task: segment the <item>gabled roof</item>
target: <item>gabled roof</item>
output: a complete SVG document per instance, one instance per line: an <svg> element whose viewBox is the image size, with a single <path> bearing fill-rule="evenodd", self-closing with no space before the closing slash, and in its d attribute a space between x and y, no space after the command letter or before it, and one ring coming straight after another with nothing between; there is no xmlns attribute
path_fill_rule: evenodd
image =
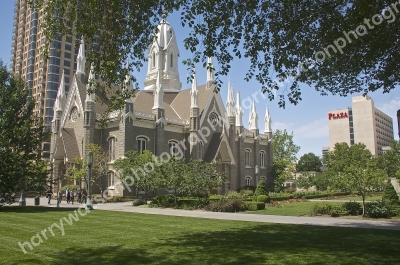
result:
<svg viewBox="0 0 400 265"><path fill-rule="evenodd" d="M185 90L180 91L173 101L172 100L171 106L181 118L189 121L190 117L191 95L190 94L191 89L187 89ZM213 92L213 90L209 89L206 88L206 85L200 85L202 86L198 86L198 105L200 113L202 112L210 96Z"/></svg>
<svg viewBox="0 0 400 265"><path fill-rule="evenodd" d="M134 110L150 113L152 113L152 110L154 102L154 98L152 92L144 91L145 90L141 90L136 92L134 97L133 100L134 106ZM163 103L163 107L165 111L165 117L176 118L174 119L179 119L179 117L177 114L171 107L168 103L164 101Z"/></svg>

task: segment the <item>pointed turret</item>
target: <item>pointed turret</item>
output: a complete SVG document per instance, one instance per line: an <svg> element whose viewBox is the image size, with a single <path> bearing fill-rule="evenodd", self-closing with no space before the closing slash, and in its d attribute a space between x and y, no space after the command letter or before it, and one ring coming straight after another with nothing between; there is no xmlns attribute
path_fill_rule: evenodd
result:
<svg viewBox="0 0 400 265"><path fill-rule="evenodd" d="M267 133L271 133L272 132L271 127L271 119L268 108L268 104L266 107L266 112L264 120L265 124L265 131L263 132Z"/></svg>
<svg viewBox="0 0 400 265"><path fill-rule="evenodd" d="M235 106L234 95L233 86L229 79L228 84L228 92L226 105L227 109L227 117L235 117L236 113L235 112Z"/></svg>
<svg viewBox="0 0 400 265"><path fill-rule="evenodd" d="M96 78L94 72L94 66L92 62L91 67L88 80L87 89L86 93L87 93L85 102L90 101L94 101L95 99L95 88L93 84L93 81L94 83ZM89 90L91 90L92 93L89 93Z"/></svg>
<svg viewBox="0 0 400 265"><path fill-rule="evenodd" d="M86 62L85 51L84 37L82 35L82 37L78 53L77 58L77 74L80 74L85 75L85 66Z"/></svg>
<svg viewBox="0 0 400 265"><path fill-rule="evenodd" d="M252 130L257 130L258 128L258 117L255 106L255 102L253 100L250 113L249 118L249 129Z"/></svg>
<svg viewBox="0 0 400 265"><path fill-rule="evenodd" d="M207 89L209 89L213 86L215 81L214 72L214 67L213 62L211 57L208 57L207 64L208 69L207 70ZM209 68L210 67L212 68Z"/></svg>
<svg viewBox="0 0 400 265"><path fill-rule="evenodd" d="M198 91L197 84L196 71L194 71L192 83L192 88L190 92L191 96L191 108L198 108Z"/></svg>
<svg viewBox="0 0 400 265"><path fill-rule="evenodd" d="M240 96L240 92L237 92L236 110L236 126L243 126L242 120L243 112L241 105Z"/></svg>
<svg viewBox="0 0 400 265"><path fill-rule="evenodd" d="M62 111L64 106L66 96L65 93L65 85L64 74L64 70L63 70L60 84L57 95L56 100L54 104L54 111ZM55 115L54 116L55 118Z"/></svg>
<svg viewBox="0 0 400 265"><path fill-rule="evenodd" d="M153 109L163 109L163 96L164 92L161 82L160 70L158 73L156 82L154 90L154 104Z"/></svg>

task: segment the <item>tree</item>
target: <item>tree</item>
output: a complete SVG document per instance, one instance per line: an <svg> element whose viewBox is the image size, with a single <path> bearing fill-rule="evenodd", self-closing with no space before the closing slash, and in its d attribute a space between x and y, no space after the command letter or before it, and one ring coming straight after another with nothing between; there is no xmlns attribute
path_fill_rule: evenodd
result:
<svg viewBox="0 0 400 265"><path fill-rule="evenodd" d="M384 192L382 197L382 201L387 202L387 203L396 205L399 203L399 199L396 191L391 183L390 179L388 179L386 183L384 188Z"/></svg>
<svg viewBox="0 0 400 265"><path fill-rule="evenodd" d="M400 180L400 141L396 140L392 140L391 144L390 145L390 150L384 152L384 154L379 157L379 161L380 168L386 171L387 175L391 178L396 178Z"/></svg>
<svg viewBox="0 0 400 265"><path fill-rule="evenodd" d="M170 161L162 164L160 168L162 176L162 182L161 186L162 186L169 190L173 190L175 198L175 206L177 203L177 197L179 192L185 191L185 184L189 184L191 182L186 182L185 179L190 169L190 167L184 161L176 159L175 157L171 157Z"/></svg>
<svg viewBox="0 0 400 265"><path fill-rule="evenodd" d="M29 96L29 90L22 79L9 73L0 60L0 164L0 203L13 203L20 190L22 194L27 190L41 192L46 190L47 186L51 184L47 177L48 173L46 161L41 160L41 143L50 136L46 133L43 123L34 113L35 102Z"/></svg>
<svg viewBox="0 0 400 265"><path fill-rule="evenodd" d="M312 173L308 172L304 172L296 179L295 183L297 187L305 189L308 189L313 186L316 186L317 189L322 191L326 190L330 187L332 186L331 180L329 176L326 172L322 171L323 172L318 172Z"/></svg>
<svg viewBox="0 0 400 265"><path fill-rule="evenodd" d="M379 162L377 158L373 157L371 153L364 144L358 143L350 147L349 147L347 143L336 143L334 151L327 153L324 158L328 167L327 174L330 175L332 186L337 189L351 192L354 191L362 198L363 214L365 216L365 198L383 187L387 176L384 170L380 169L378 165Z"/></svg>
<svg viewBox="0 0 400 265"><path fill-rule="evenodd" d="M311 171L320 172L321 170L322 163L320 158L313 153L307 153L309 154L304 154L304 155L300 157L299 161L297 162L296 169L298 172L302 172Z"/></svg>
<svg viewBox="0 0 400 265"><path fill-rule="evenodd" d="M216 79L217 90L221 87L220 75L226 75L234 58L247 57L251 64L246 76L246 80L253 78L260 82L262 91L272 100L274 96L274 88L282 91L279 97L279 106L284 107L287 100L294 105L302 99L299 84L303 83L314 87L316 91L322 95L330 94L344 96L352 93L374 91L388 92L399 84L400 76L396 74L400 64L399 55L394 48L398 43L400 24L394 23L397 6L384 1L345 0L335 1L314 1L302 0L294 2L289 0L275 1L252 0L248 1L178 1L174 0L124 1L117 0L103 1L100 6L98 0L73 1L55 0L28 0L31 5L47 15L41 26L45 35L49 41L45 48L47 52L51 41L61 36L85 36L90 50L88 61L94 62L95 72L106 79L110 83L122 84L127 72L124 68L128 57L130 71L141 69L155 29L162 15L179 11L182 25L192 30L184 40L185 48L193 53L192 58L183 61L192 69L195 63L202 62L206 67L206 56L212 56L216 58L220 67L216 72ZM110 106L122 106L124 97L129 96L117 89L111 99L119 102ZM135 76L133 80L137 85Z"/></svg>
<svg viewBox="0 0 400 265"><path fill-rule="evenodd" d="M93 152L93 161L91 179L91 184L97 185L101 192L101 196L103 197L104 189L104 179L107 175L108 169L109 157L107 153L100 146L96 144L91 143L86 145L86 148ZM88 174L88 167L86 159L87 158L75 157L71 164L67 164L65 178L69 178L80 182L81 184L83 180L86 184L86 189L88 188L88 184L87 180Z"/></svg>
<svg viewBox="0 0 400 265"><path fill-rule="evenodd" d="M144 152L128 151L125 158L121 158L117 159L114 163L114 168L119 171L119 176L122 182L131 183L131 181L127 178L133 178L134 180L133 186L136 188L137 193L142 189L145 193L146 201L148 191L155 190L161 187L163 182L162 183L161 175L160 166L154 155L150 151L146 150Z"/></svg>
<svg viewBox="0 0 400 265"><path fill-rule="evenodd" d="M287 180L292 179L295 172L295 164L297 160L296 156L301 147L294 144L293 139L293 133L288 134L286 130L276 130L273 135L273 141L272 145L273 149L273 160L274 158L272 173L274 177L275 190L280 191L283 189L283 183Z"/></svg>
<svg viewBox="0 0 400 265"><path fill-rule="evenodd" d="M268 193L266 189L266 184L264 180L260 180L257 185L256 189L254 193L254 197L257 201L257 197L260 195L268 195Z"/></svg>

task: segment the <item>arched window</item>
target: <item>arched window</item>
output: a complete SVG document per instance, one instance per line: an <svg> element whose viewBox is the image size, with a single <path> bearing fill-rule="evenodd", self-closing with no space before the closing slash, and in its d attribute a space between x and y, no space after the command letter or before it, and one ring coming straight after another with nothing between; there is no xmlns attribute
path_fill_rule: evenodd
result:
<svg viewBox="0 0 400 265"><path fill-rule="evenodd" d="M260 179L261 180L262 180L266 181L266 177L265 176L261 176Z"/></svg>
<svg viewBox="0 0 400 265"><path fill-rule="evenodd" d="M156 67L156 59L155 52L153 52L152 57L152 66L153 68Z"/></svg>
<svg viewBox="0 0 400 265"><path fill-rule="evenodd" d="M202 141L199 141L198 147L199 155L199 159L202 159L204 154L204 146Z"/></svg>
<svg viewBox="0 0 400 265"><path fill-rule="evenodd" d="M115 172L111 171L109 172L108 173L108 187L114 187L115 179Z"/></svg>
<svg viewBox="0 0 400 265"><path fill-rule="evenodd" d="M246 176L245 178L246 186L251 186L251 177L250 176Z"/></svg>
<svg viewBox="0 0 400 265"><path fill-rule="evenodd" d="M171 140L168 142L169 146L170 154L174 157L176 157L180 155L181 150L179 149L178 142L177 140Z"/></svg>
<svg viewBox="0 0 400 265"><path fill-rule="evenodd" d="M143 151L147 150L147 143L149 140L150 139L144 136L139 136L135 139L137 139L138 149L139 152L143 153Z"/></svg>
<svg viewBox="0 0 400 265"><path fill-rule="evenodd" d="M174 56L173 58L173 53L171 53L170 56L170 67L173 68L173 62Z"/></svg>
<svg viewBox="0 0 400 265"><path fill-rule="evenodd" d="M265 151L260 151L260 166L261 168L265 168L265 158L266 154Z"/></svg>
<svg viewBox="0 0 400 265"><path fill-rule="evenodd" d="M111 161L115 160L115 146L116 138L114 137L112 137L108 139L108 148L110 162Z"/></svg>
<svg viewBox="0 0 400 265"><path fill-rule="evenodd" d="M250 167L250 155L251 151L250 149L246 149L245 152L245 165L246 167Z"/></svg>

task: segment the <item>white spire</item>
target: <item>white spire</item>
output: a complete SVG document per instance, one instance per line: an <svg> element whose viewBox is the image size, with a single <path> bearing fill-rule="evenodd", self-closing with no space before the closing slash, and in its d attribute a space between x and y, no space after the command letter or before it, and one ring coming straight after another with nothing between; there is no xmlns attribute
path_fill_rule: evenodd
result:
<svg viewBox="0 0 400 265"><path fill-rule="evenodd" d="M158 108L162 109L163 107L163 93L164 95L163 88L161 82L160 70L158 73L156 82L154 92L154 104L153 109L157 109Z"/></svg>
<svg viewBox="0 0 400 265"><path fill-rule="evenodd" d="M252 130L257 130L258 128L258 116L256 110L254 101L253 100L249 118L249 129Z"/></svg>
<svg viewBox="0 0 400 265"><path fill-rule="evenodd" d="M94 66L92 62L89 75L87 87L87 93L85 102L86 101L94 101L95 99L95 88L93 84L93 82L95 82ZM89 89L92 90L93 90L91 94L89 94Z"/></svg>
<svg viewBox="0 0 400 265"><path fill-rule="evenodd" d="M242 120L243 112L241 105L240 96L240 92L237 92L236 109L236 126L243 126Z"/></svg>
<svg viewBox="0 0 400 265"><path fill-rule="evenodd" d="M191 108L198 108L198 93L197 84L196 71L194 70L193 78L192 83L192 88L190 92L191 96Z"/></svg>
<svg viewBox="0 0 400 265"><path fill-rule="evenodd" d="M207 89L211 88L211 87L214 83L214 70L212 69L207 69ZM207 62L207 67L215 68L214 67L213 62L211 57L208 57Z"/></svg>
<svg viewBox="0 0 400 265"><path fill-rule="evenodd" d="M125 88L129 91L130 91L134 90L133 86L129 72L126 74L125 81ZM127 69L129 69L129 64L127 61L126 68Z"/></svg>
<svg viewBox="0 0 400 265"><path fill-rule="evenodd" d="M270 133L272 132L271 127L271 119L268 108L268 104L266 107L266 112L264 121L265 123L265 133Z"/></svg>
<svg viewBox="0 0 400 265"><path fill-rule="evenodd" d="M226 105L227 109L227 116L229 117L233 117L236 115L235 110L235 106L234 95L233 86L229 79L228 84L228 92Z"/></svg>
<svg viewBox="0 0 400 265"><path fill-rule="evenodd" d="M83 35L81 41L80 45L79 50L77 57L77 73L80 73L85 74L85 62L86 64L85 49L84 39Z"/></svg>
<svg viewBox="0 0 400 265"><path fill-rule="evenodd" d="M56 98L56 101L55 101L53 110L56 111L62 111L63 106L63 102L65 98L65 87L64 74L64 70L63 70L60 84Z"/></svg>

